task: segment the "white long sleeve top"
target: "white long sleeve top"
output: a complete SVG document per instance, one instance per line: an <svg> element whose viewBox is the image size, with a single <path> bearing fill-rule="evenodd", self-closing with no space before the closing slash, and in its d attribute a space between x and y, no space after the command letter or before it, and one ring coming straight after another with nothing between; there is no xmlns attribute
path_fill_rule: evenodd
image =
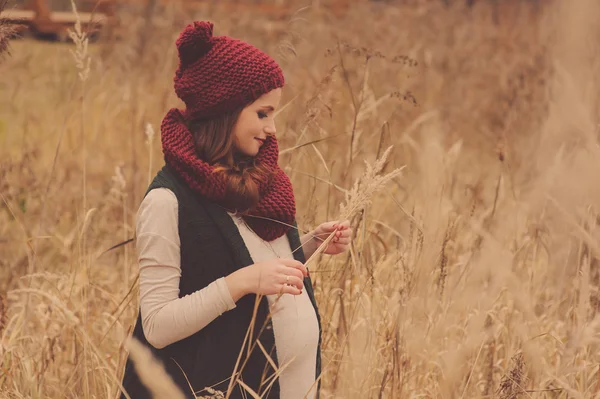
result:
<svg viewBox="0 0 600 399"><path fill-rule="evenodd" d="M139 282L140 292L140 307L143 331L148 342L157 348L161 348L192 335L203 328L218 317L236 306L224 278L220 278L204 288L179 299L179 284L181 276L180 245L178 230L178 202L173 192L165 188L150 190L140 205L136 220L137 246L140 272ZM285 294L276 302L276 295L267 297L272 308L272 319L277 351L277 360L281 371L279 381L282 399L314 398L316 394L315 374L318 343L318 324L315 311L304 289L302 294L297 296ZM248 228L241 218L231 215L255 263L278 257L294 259L287 235L267 243Z"/></svg>

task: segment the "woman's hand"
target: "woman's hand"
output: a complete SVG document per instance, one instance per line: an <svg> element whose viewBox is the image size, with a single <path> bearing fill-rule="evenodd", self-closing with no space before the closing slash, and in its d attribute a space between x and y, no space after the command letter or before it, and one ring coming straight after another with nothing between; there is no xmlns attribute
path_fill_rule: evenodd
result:
<svg viewBox="0 0 600 399"><path fill-rule="evenodd" d="M304 286L303 279L308 276L308 272L306 268L302 263L292 259L273 259L267 261L254 264L241 269L225 277L228 286L233 299L236 303L242 297L251 293L265 295L281 294L284 293L295 295L300 295Z"/></svg>
<svg viewBox="0 0 600 399"><path fill-rule="evenodd" d="M336 255L344 252L349 248L352 238L353 231L350 227L350 221L347 220L342 222L336 221L327 222L320 225L313 231L305 236L301 241L306 243L304 249L305 255L308 259L316 250L331 234L335 232L335 236L328 244L323 253L330 255Z"/></svg>

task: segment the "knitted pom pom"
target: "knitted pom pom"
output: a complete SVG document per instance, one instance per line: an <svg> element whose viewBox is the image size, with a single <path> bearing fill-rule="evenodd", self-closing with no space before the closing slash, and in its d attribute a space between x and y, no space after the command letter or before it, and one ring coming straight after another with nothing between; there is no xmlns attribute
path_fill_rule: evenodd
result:
<svg viewBox="0 0 600 399"><path fill-rule="evenodd" d="M213 23L205 21L197 21L188 25L187 25L180 35L176 42L180 60L183 65L189 65L204 55L212 48L213 44L212 40L213 34Z"/></svg>
<svg viewBox="0 0 600 399"><path fill-rule="evenodd" d="M176 94L185 104L184 118L190 122L213 118L246 106L264 94L276 88L283 87L285 80L280 66L264 52L246 42L226 36L213 36L213 24L209 22L196 22L184 28L177 42L177 48L180 58L173 82Z"/></svg>

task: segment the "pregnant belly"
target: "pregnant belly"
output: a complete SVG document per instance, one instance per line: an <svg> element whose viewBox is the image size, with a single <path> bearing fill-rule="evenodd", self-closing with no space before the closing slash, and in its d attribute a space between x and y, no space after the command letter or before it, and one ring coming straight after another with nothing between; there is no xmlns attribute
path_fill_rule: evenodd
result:
<svg viewBox="0 0 600 399"><path fill-rule="evenodd" d="M277 301L277 295L267 296L271 307L278 362L280 368L285 366L287 367L301 363L306 363L314 368L316 361L316 356L319 336L318 327L318 323L315 312L305 289L301 295L295 296L288 294L284 294Z"/></svg>

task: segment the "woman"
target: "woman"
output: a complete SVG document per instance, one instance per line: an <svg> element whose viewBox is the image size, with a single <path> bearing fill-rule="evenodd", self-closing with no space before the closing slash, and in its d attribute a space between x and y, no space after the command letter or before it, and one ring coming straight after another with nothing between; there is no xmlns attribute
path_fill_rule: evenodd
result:
<svg viewBox="0 0 600 399"><path fill-rule="evenodd" d="M176 42L180 61L174 81L176 94L187 105L184 111L171 109L161 124L161 140L166 164L151 184L139 209L136 228L140 270L140 314L132 335L151 349L175 382L188 397L207 395L206 387L226 392L230 388L231 398L249 397L244 384L262 397L290 399L318 396L320 368L320 322L310 278L304 262L327 236L336 233L324 253L339 254L349 247L352 232L348 221L323 223L309 234L300 237L296 228L294 194L288 177L278 166L278 147L275 135L274 113L279 106L284 79L281 69L272 58L247 43L224 36L213 36L213 25L208 22L195 22L185 28ZM150 398L149 394L128 360L122 385L133 399Z"/></svg>

